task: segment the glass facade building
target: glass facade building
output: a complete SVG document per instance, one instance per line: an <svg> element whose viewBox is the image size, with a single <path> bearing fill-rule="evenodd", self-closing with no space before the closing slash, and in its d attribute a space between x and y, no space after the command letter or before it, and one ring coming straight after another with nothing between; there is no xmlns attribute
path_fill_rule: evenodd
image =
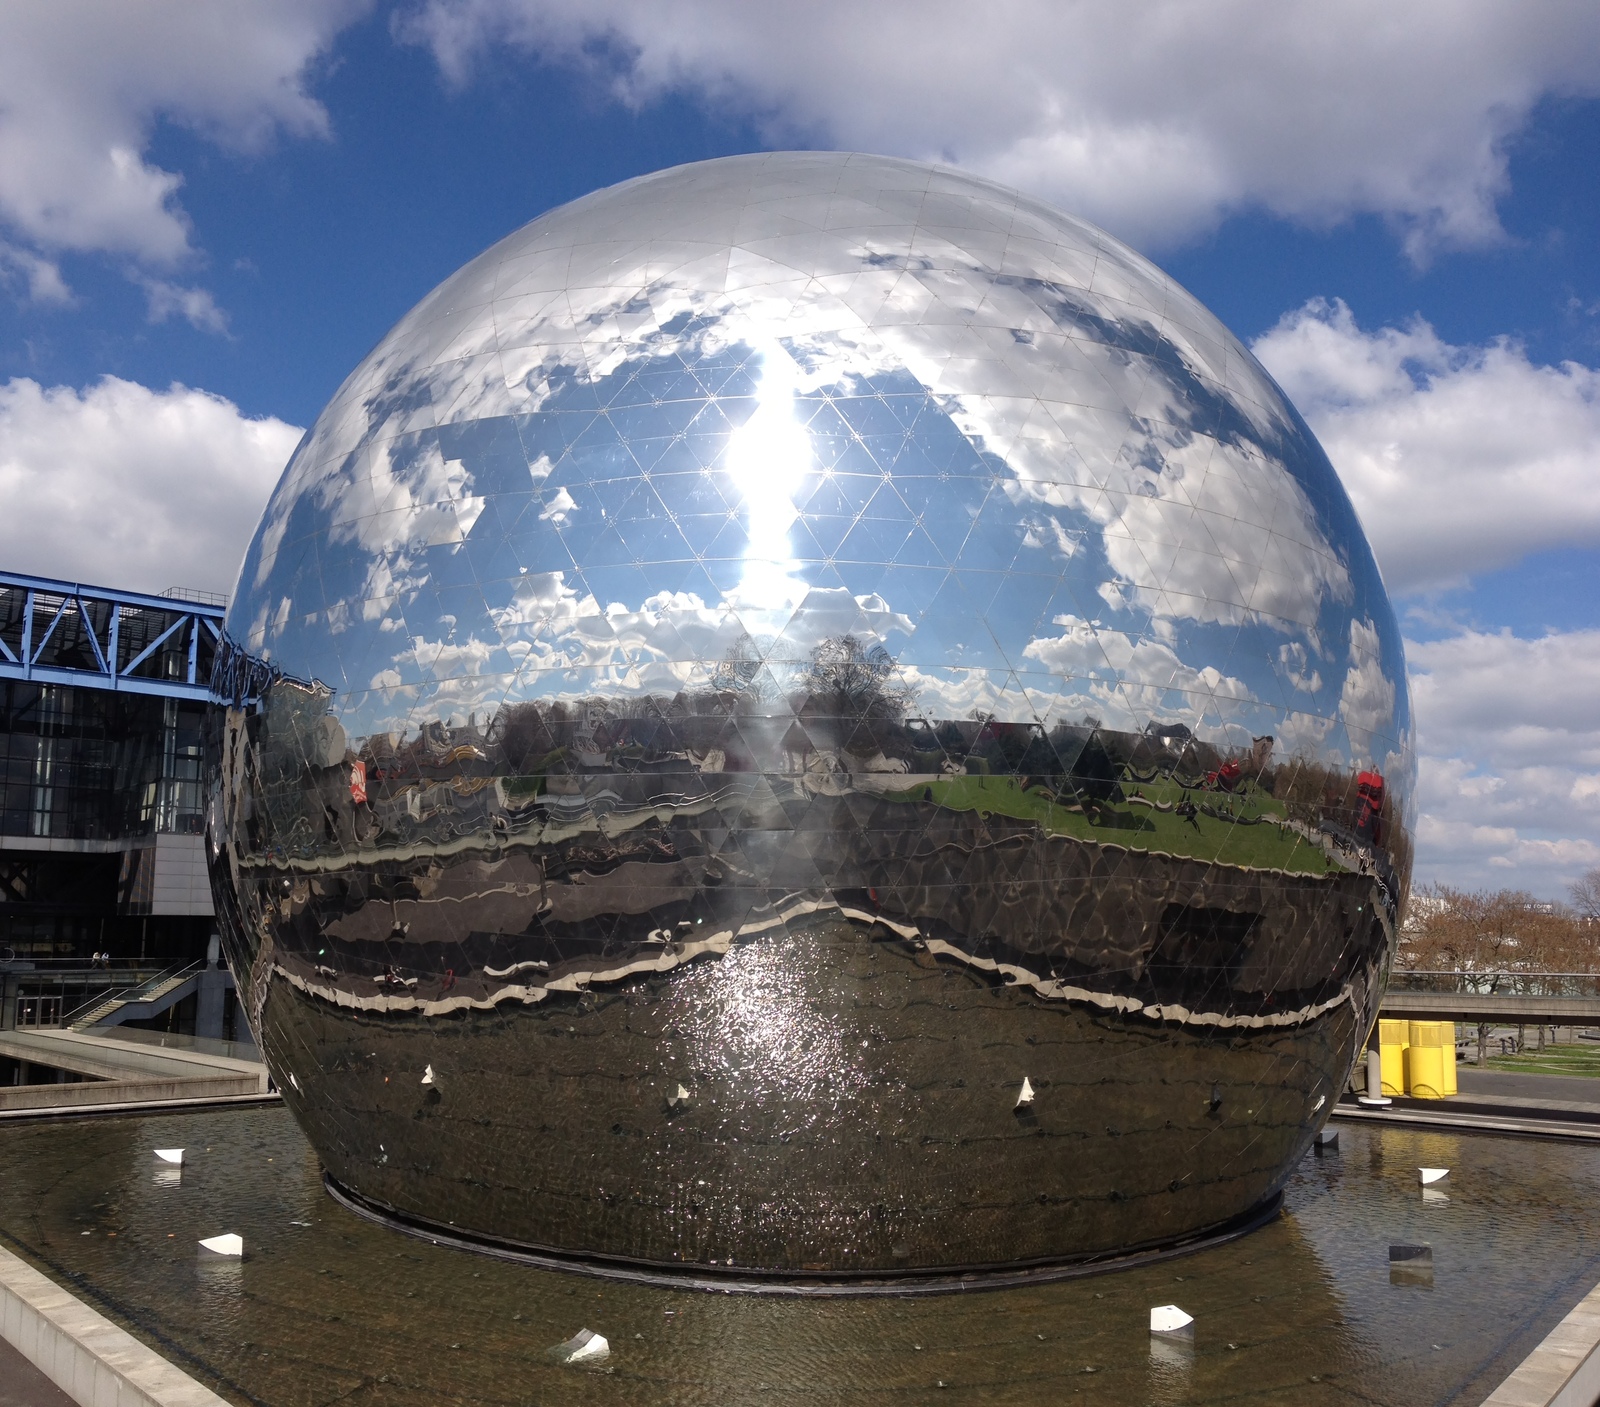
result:
<svg viewBox="0 0 1600 1407"><path fill-rule="evenodd" d="M211 925L209 895L192 878L202 861L203 730L209 703L192 681L201 670L208 678L214 641L201 640L195 605L17 577L0 577L0 957L37 964L86 967L98 953L119 964L167 966L203 957Z"/></svg>
<svg viewBox="0 0 1600 1407"><path fill-rule="evenodd" d="M336 1183L369 1208L538 1250L657 1273L849 1278L1053 1264L1203 1235L1269 1205L1344 1085L1377 1010L1410 871L1411 725L1399 631L1365 537L1333 469L1300 417L1241 343L1156 267L1092 226L970 175L881 158L790 152L684 166L586 197L510 235L424 298L351 375L295 452L245 559L215 680L224 696L208 815L222 938L269 1064Z"/></svg>

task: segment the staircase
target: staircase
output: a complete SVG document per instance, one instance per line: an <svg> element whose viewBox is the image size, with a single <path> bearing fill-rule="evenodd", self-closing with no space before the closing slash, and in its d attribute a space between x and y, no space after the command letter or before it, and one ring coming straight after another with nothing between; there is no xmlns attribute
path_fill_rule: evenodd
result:
<svg viewBox="0 0 1600 1407"><path fill-rule="evenodd" d="M138 1003L143 1009L137 1014L142 1018L159 1014L187 994L178 990L189 984L205 964L197 962L181 969L170 969L135 987L124 989L98 999L75 1012L62 1023L66 1028L75 1032L84 1032L93 1027L118 1024L120 1014L125 1007Z"/></svg>
<svg viewBox="0 0 1600 1407"><path fill-rule="evenodd" d="M76 1012L67 1024L67 1029L75 1031L83 1031L94 1025L105 1016L110 1014L124 1004L124 992L117 992L87 1009L80 1008L81 1015Z"/></svg>

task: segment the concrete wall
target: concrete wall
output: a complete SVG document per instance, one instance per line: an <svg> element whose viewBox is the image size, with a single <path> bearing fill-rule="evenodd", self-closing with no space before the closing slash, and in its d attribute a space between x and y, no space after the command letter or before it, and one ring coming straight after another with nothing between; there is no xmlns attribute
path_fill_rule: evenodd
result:
<svg viewBox="0 0 1600 1407"><path fill-rule="evenodd" d="M155 837L154 871L151 893L151 915L212 915L214 911L205 858L203 835L160 834Z"/></svg>
<svg viewBox="0 0 1600 1407"><path fill-rule="evenodd" d="M67 1070L91 1077L83 1083L21 1085L0 1087L0 1112L46 1108L68 1109L104 1104L148 1103L158 1101L228 1098L266 1094L270 1078L262 1063L180 1049L157 1048L75 1032L12 1031L0 1034L0 1054L41 1066Z"/></svg>
<svg viewBox="0 0 1600 1407"><path fill-rule="evenodd" d="M206 1100L260 1095L259 1080L248 1076L221 1076L212 1078L125 1080L99 1080L81 1083L23 1085L0 1088L0 1112L23 1109L74 1109L106 1104L144 1103L202 1099Z"/></svg>
<svg viewBox="0 0 1600 1407"><path fill-rule="evenodd" d="M101 1079L123 1079L150 1076L176 1079L232 1075L259 1077L265 1090L265 1067L258 1062L175 1047L164 1047L124 1041L83 1031L11 1031L0 1035L0 1053L13 1058L64 1069Z"/></svg>
<svg viewBox="0 0 1600 1407"><path fill-rule="evenodd" d="M82 1407L228 1407L223 1399L12 1254L0 1248L0 1334Z"/></svg>
<svg viewBox="0 0 1600 1407"><path fill-rule="evenodd" d="M1596 1287L1577 1305L1513 1373L1485 1401L1484 1407L1592 1407L1600 1398L1600 1286Z"/></svg>

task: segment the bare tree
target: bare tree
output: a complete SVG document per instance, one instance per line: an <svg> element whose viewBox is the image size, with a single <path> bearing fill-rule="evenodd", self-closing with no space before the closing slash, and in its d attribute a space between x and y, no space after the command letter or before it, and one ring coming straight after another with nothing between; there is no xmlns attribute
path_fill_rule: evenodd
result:
<svg viewBox="0 0 1600 1407"><path fill-rule="evenodd" d="M1600 867L1589 870L1568 889L1573 908L1580 917L1590 922L1600 922Z"/></svg>
<svg viewBox="0 0 1600 1407"><path fill-rule="evenodd" d="M1463 891L1435 884L1414 894L1399 959L1402 968L1464 973L1474 989L1483 992L1512 991L1544 973L1592 972L1598 964L1593 926L1562 906L1544 903L1524 891ZM1488 1028L1480 1022L1478 1035L1479 1057L1482 1061Z"/></svg>
<svg viewBox="0 0 1600 1407"><path fill-rule="evenodd" d="M748 632L741 633L712 672L711 688L717 692L743 695L750 698L769 699L776 694L776 686L766 666L761 648Z"/></svg>
<svg viewBox="0 0 1600 1407"><path fill-rule="evenodd" d="M866 647L853 635L827 638L814 648L808 667L799 680L798 713L805 725L815 723L836 733L838 742L846 751L861 754L884 749L901 725L911 693L897 677L894 659L882 645Z"/></svg>
<svg viewBox="0 0 1600 1407"><path fill-rule="evenodd" d="M1421 889L1412 899L1411 914L1402 945L1401 964L1405 968L1479 973L1483 991L1495 991L1522 974L1586 971L1595 965L1595 956L1575 915L1561 906L1544 903L1525 891L1465 891L1438 884Z"/></svg>

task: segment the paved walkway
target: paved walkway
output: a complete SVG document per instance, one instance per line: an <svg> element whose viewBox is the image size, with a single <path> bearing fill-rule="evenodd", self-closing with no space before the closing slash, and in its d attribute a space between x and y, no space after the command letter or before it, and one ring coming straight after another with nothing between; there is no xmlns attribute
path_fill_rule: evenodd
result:
<svg viewBox="0 0 1600 1407"><path fill-rule="evenodd" d="M71 1385L69 1396L83 1407L229 1407L225 1400L14 1254L0 1247L0 1327L6 1344L20 1356L42 1366L47 1380ZM58 1398L27 1395L16 1400L27 1407L61 1407Z"/></svg>
<svg viewBox="0 0 1600 1407"><path fill-rule="evenodd" d="M1593 1407L1600 1395L1600 1286L1590 1292L1484 1402L1484 1407Z"/></svg>
<svg viewBox="0 0 1600 1407"><path fill-rule="evenodd" d="M1600 1109L1600 1079L1581 1076L1508 1072L1457 1065L1458 1085L1462 1095L1482 1094L1589 1103Z"/></svg>
<svg viewBox="0 0 1600 1407"><path fill-rule="evenodd" d="M1361 1107L1353 1095L1344 1096L1333 1111L1338 1117L1534 1136L1549 1136L1600 1141L1600 1080L1577 1076L1514 1073L1457 1066L1459 1094L1439 1101L1396 1096L1385 1109Z"/></svg>
<svg viewBox="0 0 1600 1407"><path fill-rule="evenodd" d="M76 1407L72 1399L6 1341L0 1337L0 1407Z"/></svg>

